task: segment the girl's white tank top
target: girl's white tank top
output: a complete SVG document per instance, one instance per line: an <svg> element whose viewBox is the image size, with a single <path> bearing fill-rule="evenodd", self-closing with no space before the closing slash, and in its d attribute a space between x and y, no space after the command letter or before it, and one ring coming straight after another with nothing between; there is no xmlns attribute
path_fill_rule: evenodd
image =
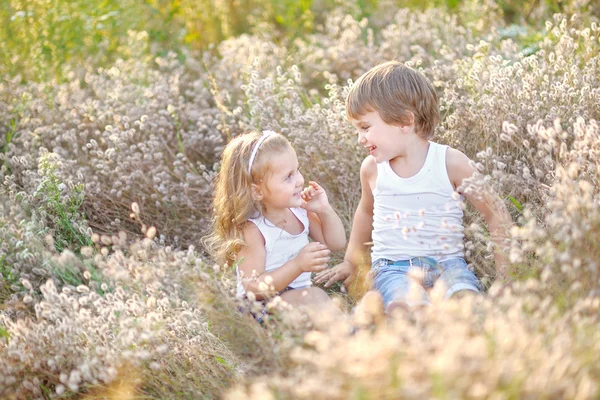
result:
<svg viewBox="0 0 600 400"><path fill-rule="evenodd" d="M464 198L455 191L449 178L446 166L446 153L448 146L430 142L425 162L420 171L410 178L401 178L392 169L388 161L377 164L377 175L375 187L373 191L374 203L372 241L372 261L382 258L394 261L405 260L420 256L430 256L441 262L456 257L463 257L463 212L462 205Z"/></svg>
<svg viewBox="0 0 600 400"><path fill-rule="evenodd" d="M308 235L309 231L309 221L307 211L301 208L290 208L293 214L297 217L304 227L303 231L296 235L292 235L280 227L276 226L262 216L248 219L257 226L265 241L266 259L265 268L265 272L269 272L280 267L290 260L297 256L300 251L309 243ZM311 272L304 272L288 285L293 288L301 288L311 285ZM242 296L245 294L239 269L237 269L237 295Z"/></svg>

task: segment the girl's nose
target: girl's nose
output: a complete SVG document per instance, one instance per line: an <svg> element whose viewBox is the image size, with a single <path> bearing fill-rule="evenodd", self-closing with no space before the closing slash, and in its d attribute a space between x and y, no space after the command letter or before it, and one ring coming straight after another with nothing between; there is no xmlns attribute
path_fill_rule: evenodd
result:
<svg viewBox="0 0 600 400"><path fill-rule="evenodd" d="M298 184L299 186L303 186L304 184L304 178L301 172L298 172Z"/></svg>

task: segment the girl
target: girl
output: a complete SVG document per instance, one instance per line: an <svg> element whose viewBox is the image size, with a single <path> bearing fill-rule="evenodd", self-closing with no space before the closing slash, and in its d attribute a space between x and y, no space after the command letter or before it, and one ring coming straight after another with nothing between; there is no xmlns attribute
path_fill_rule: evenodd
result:
<svg viewBox="0 0 600 400"><path fill-rule="evenodd" d="M294 305L322 304L332 301L321 288L311 287L311 273L325 270L330 252L344 248L346 239L343 224L329 203L325 190L315 182L303 189L304 179L299 169L297 157L287 138L270 130L262 133L252 133L236 137L224 149L221 168L215 184L213 231L206 241L207 247L220 263L235 264L237 276L237 294L241 297L250 293L258 300L266 300L278 294L287 302Z"/></svg>

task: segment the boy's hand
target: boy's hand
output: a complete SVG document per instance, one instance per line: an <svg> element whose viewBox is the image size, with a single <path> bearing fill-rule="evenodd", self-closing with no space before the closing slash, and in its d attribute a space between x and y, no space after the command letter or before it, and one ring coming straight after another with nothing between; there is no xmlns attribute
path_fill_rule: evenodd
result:
<svg viewBox="0 0 600 400"><path fill-rule="evenodd" d="M328 200L325 190L317 183L311 180L308 187L304 188L302 192L301 197L304 202L302 207L308 211L314 212L318 214L327 211L330 206Z"/></svg>
<svg viewBox="0 0 600 400"><path fill-rule="evenodd" d="M304 247L294 259L299 268L302 272L320 272L327 268L327 264L330 258L330 251L325 244L317 242L311 242Z"/></svg>
<svg viewBox="0 0 600 400"><path fill-rule="evenodd" d="M316 274L315 279L315 283L320 284L325 282L324 286L328 287L332 284L338 281L343 280L343 285L347 288L353 278L353 274L355 269L351 263L347 261L343 261L343 262L330 269L325 270Z"/></svg>

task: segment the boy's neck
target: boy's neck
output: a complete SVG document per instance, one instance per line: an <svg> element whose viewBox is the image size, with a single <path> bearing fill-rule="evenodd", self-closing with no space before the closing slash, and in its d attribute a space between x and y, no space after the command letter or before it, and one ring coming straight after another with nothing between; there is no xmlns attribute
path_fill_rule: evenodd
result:
<svg viewBox="0 0 600 400"><path fill-rule="evenodd" d="M422 160L426 157L430 144L429 140L423 138L415 134L412 134L405 138L405 143L403 147L399 152L394 158L390 159L390 162L395 161L393 162L399 161L402 163L409 163L413 161L417 161Z"/></svg>
<svg viewBox="0 0 600 400"><path fill-rule="evenodd" d="M416 135L409 140L401 153L389 161L390 165L396 174L403 178L408 178L417 174L421 169L425 163L428 154L430 143L428 140Z"/></svg>

